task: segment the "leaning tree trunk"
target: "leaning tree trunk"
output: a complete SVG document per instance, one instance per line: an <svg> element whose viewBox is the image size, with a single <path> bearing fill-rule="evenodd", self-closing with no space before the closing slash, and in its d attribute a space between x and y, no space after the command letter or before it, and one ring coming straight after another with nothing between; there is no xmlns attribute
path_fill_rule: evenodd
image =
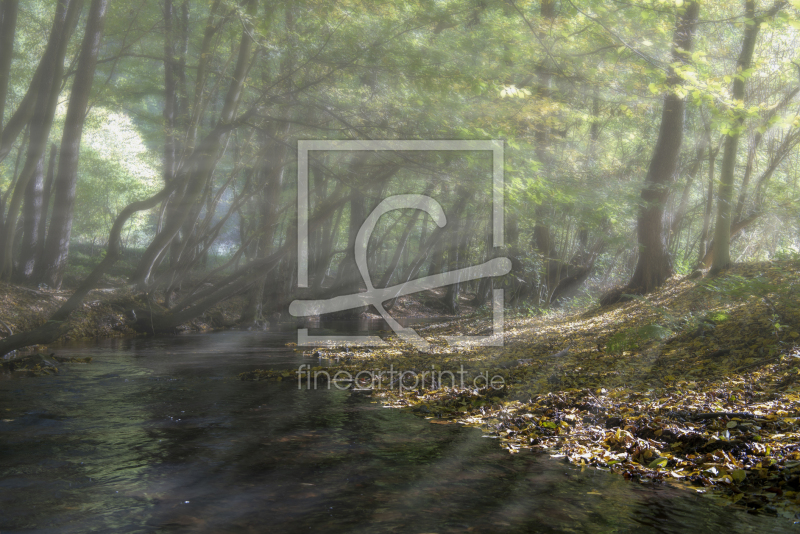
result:
<svg viewBox="0 0 800 534"><path fill-rule="evenodd" d="M173 214L145 251L131 278L132 282L139 285L146 285L150 283L153 272L166 249L179 232L195 206L215 168L222 153L224 141L234 124L234 116L243 92L246 78L251 66L253 42L251 24L246 20L242 34L236 63L217 126L187 158L175 177L175 181L186 183L186 189L180 198L174 199L172 206ZM250 0L246 3L248 17L254 17L258 3Z"/></svg>
<svg viewBox="0 0 800 534"><path fill-rule="evenodd" d="M92 0L80 53L65 120L54 191L57 201L54 206L40 273L42 281L53 288L60 288L66 264L73 220L79 156L82 134L98 56L101 42L108 0Z"/></svg>
<svg viewBox="0 0 800 534"><path fill-rule="evenodd" d="M684 117L684 99L671 90L665 97L659 134L641 195L641 203L637 222L639 257L634 274L628 285L630 291L644 294L660 286L673 273L664 228L664 206L669 194L669 189L675 174L682 144ZM699 10L697 1L686 4L680 16L673 40L672 58L676 62L686 62L692 47L692 41ZM667 83L671 89L683 83L681 78L672 68Z"/></svg>

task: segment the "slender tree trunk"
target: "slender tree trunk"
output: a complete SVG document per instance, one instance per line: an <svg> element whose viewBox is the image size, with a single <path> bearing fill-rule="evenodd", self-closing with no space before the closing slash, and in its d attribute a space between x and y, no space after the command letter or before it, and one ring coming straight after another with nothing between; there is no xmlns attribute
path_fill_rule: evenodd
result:
<svg viewBox="0 0 800 534"><path fill-rule="evenodd" d="M42 267L42 281L54 288L60 288L67 259L73 219L78 165L81 141L99 51L101 43L108 0L92 0L82 44L65 120L54 192L58 201L54 206Z"/></svg>
<svg viewBox="0 0 800 534"><path fill-rule="evenodd" d="M7 279L11 276L13 268L12 254L17 225L17 220L25 191L45 151L54 116L61 84L68 41L77 21L81 6L81 0L60 0L57 6L55 19L48 44L41 63L43 68L39 77L36 92L36 102L30 124L30 133L26 161L14 187L8 207L1 250L0 277Z"/></svg>
<svg viewBox="0 0 800 534"><path fill-rule="evenodd" d="M0 133L3 131L5 106L8 91L8 86L10 74L10 69L12 61L16 27L18 6L18 0L2 0L2 4L0 4L0 17L2 21L0 24Z"/></svg>
<svg viewBox="0 0 800 534"><path fill-rule="evenodd" d="M50 200L52 195L57 152L57 145L51 143L48 167L42 198L42 214L39 221L38 240L39 245L35 257L35 270L40 269L45 247L47 234L47 229Z"/></svg>
<svg viewBox="0 0 800 534"><path fill-rule="evenodd" d="M673 245L677 242L682 222L688 208L690 192L702 163L705 146L702 144L697 150L696 159L687 174L686 184L684 186L679 203L672 220L670 227L669 244L669 248L673 250Z"/></svg>
<svg viewBox="0 0 800 534"><path fill-rule="evenodd" d="M186 190L175 202L173 216L166 221L161 233L156 236L145 251L132 277L132 282L141 285L148 284L159 259L164 251L181 229L185 220L190 216L215 168L223 149L224 140L233 128L234 115L240 100L247 73L250 67L253 42L248 22L242 33L236 65L231 79L217 126L204 139L183 164L175 179L186 183ZM249 0L247 4L248 15L255 15L257 3Z"/></svg>
<svg viewBox="0 0 800 534"><path fill-rule="evenodd" d="M165 0L165 101L164 114L166 123L165 142L165 164L164 177L165 183L174 179L181 157L185 154L181 135L186 133L189 123L185 68L188 43L188 4L184 1L179 10L173 7L173 0ZM190 216L185 220L183 226L169 245L169 266L176 270L181 259L181 253L185 252L195 220ZM176 201L184 191L180 191L167 206L166 213L168 220L178 216L174 211L177 205ZM198 205L194 212L198 214L200 210Z"/></svg>
<svg viewBox="0 0 800 534"><path fill-rule="evenodd" d="M448 224L453 224L455 233L453 243L449 248L447 252L448 262L448 271L454 271L459 269L462 259L466 254L468 238L469 233L465 219L460 214L456 217L452 217ZM452 314L458 314L460 310L460 304L461 284L459 280L455 283L447 287L444 299L444 303L448 311ZM463 190L459 196L465 197L467 193Z"/></svg>
<svg viewBox="0 0 800 534"><path fill-rule="evenodd" d="M337 292L344 294L359 292L363 282L356 266L355 252L356 248L356 237L367 216L365 208L366 199L364 194L359 188L353 188L350 197L349 236L345 255L339 265L336 287ZM346 316L362 313L363 309L355 309L341 313ZM355 169L360 168L357 164Z"/></svg>
<svg viewBox="0 0 800 534"><path fill-rule="evenodd" d="M535 207L535 225L533 231L533 236L536 247L543 259L541 275L542 284L539 289L544 289L544 294L548 294L554 282L550 278L552 263L557 254L550 238L550 227L545 222L546 210L542 204ZM546 119L536 125L535 140L535 151L545 176L549 176L552 169L552 163L550 154L551 136L550 127ZM541 63L536 70L539 97L546 102L552 97L552 75L550 71L551 67ZM555 0L541 0L540 13L546 24L551 24L555 17ZM539 39L545 38L544 31ZM540 296L543 291L539 291Z"/></svg>
<svg viewBox="0 0 800 534"><path fill-rule="evenodd" d="M544 295L547 295L551 286L550 274L551 262L555 257L554 247L551 241L550 228L548 225L542 224L543 215L541 206L536 209L537 215L537 223L533 230L533 243L542 260L542 266L540 272L540 283L537 289L538 299L538 305L547 300Z"/></svg>
<svg viewBox="0 0 800 534"><path fill-rule="evenodd" d="M25 191L22 214L22 227L23 233L19 258L14 277L18 282L27 282L33 277L35 265L36 255L41 237L39 231L42 214L44 182L44 154L42 154Z"/></svg>
<svg viewBox="0 0 800 534"><path fill-rule="evenodd" d="M751 142L748 152L747 161L736 205L733 216L734 220L740 220L742 217L744 212L744 208L747 198L747 191L754 166L756 153L762 137L761 133L756 132Z"/></svg>
<svg viewBox="0 0 800 534"><path fill-rule="evenodd" d="M177 98L175 75L175 52L173 44L173 0L164 0L164 22L165 26L164 35L164 112L165 129L163 177L166 186L174 179L176 167L176 156L175 125Z"/></svg>
<svg viewBox="0 0 800 534"><path fill-rule="evenodd" d="M493 284L493 278L485 277L479 280L477 285L475 302L476 306L482 306L491 300L491 292ZM492 245L493 239L491 228L487 227L486 233L484 237L484 251L483 258L485 262L492 258L493 249Z"/></svg>
<svg viewBox="0 0 800 534"><path fill-rule="evenodd" d="M283 181L288 150L285 143L275 143L263 164L261 171L262 179L266 180L266 187L262 192L259 212L260 220L259 238L261 243L256 256L263 258L272 253L275 233L275 227L278 221L279 200L280 192ZM259 319L263 310L262 303L265 283L267 274L256 283L255 290L250 293L248 300L239 320L241 324L253 323ZM280 137L284 138L289 134L288 122L286 126L280 132Z"/></svg>
<svg viewBox="0 0 800 534"><path fill-rule="evenodd" d="M699 241L699 249L698 262L702 263L709 247L708 239L710 227L711 216L713 211L715 162L719 148L713 150L709 150L708 162L709 166L708 171L708 187L704 212L703 224Z"/></svg>
<svg viewBox="0 0 800 534"><path fill-rule="evenodd" d="M5 124L0 139L0 162L2 162L11 151L18 137L29 123L34 112L42 73L45 70L44 65L45 56L43 56L38 67L33 76L28 89L25 95L15 111Z"/></svg>
<svg viewBox="0 0 800 534"><path fill-rule="evenodd" d="M451 314L455 315L459 313L460 308L459 304L460 290L460 282L455 282L457 283L447 286L444 298L444 302L447 309ZM451 271L458 269L460 246L454 246L448 252L448 270ZM459 233L463 233L462 229Z"/></svg>
<svg viewBox="0 0 800 534"><path fill-rule="evenodd" d="M725 140L721 167L719 193L717 204L717 213L714 236L714 249L711 269L711 273L717 273L729 267L731 263L730 254L731 222L732 224L734 176L740 132L744 122L744 115L738 112L736 118ZM783 3L776 3L770 11L763 17L755 18L755 0L745 0L745 15L746 21L741 52L737 61L737 72L743 72L750 68L761 23L766 18L772 18L782 7ZM737 75L733 82L732 100L737 101L743 101L745 96L745 79Z"/></svg>
<svg viewBox="0 0 800 534"><path fill-rule="evenodd" d="M644 294L660 286L672 273L672 263L669 254L663 224L665 203L669 195L669 189L675 175L683 137L684 113L684 99L671 91L665 96L659 134L641 195L641 202L638 219L638 234L639 258L632 278L628 285L630 290ZM691 2L684 5L673 39L672 57L674 62L685 62L692 49L693 36L699 11L698 2ZM680 85L683 80L672 69L667 81L670 88Z"/></svg>

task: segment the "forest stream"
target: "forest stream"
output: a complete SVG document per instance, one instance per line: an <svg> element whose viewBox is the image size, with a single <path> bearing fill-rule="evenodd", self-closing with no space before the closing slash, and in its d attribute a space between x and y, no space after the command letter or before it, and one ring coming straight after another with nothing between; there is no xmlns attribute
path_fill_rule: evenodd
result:
<svg viewBox="0 0 800 534"><path fill-rule="evenodd" d="M725 501L664 485L638 484L600 470L572 466L540 452L511 455L477 429L454 424L438 425L399 410L385 408L373 398L335 389L299 390L296 381L239 381L236 375L259 366L294 369L309 360L285 345L296 338L293 329L282 332L225 332L166 337L112 339L65 345L56 349L58 356L93 357L91 364L63 363L57 375L42 377L7 376L0 383L0 532L407 532L724 532L788 532L796 529L789 520L731 509ZM333 331L350 333L380 324L337 323Z"/></svg>

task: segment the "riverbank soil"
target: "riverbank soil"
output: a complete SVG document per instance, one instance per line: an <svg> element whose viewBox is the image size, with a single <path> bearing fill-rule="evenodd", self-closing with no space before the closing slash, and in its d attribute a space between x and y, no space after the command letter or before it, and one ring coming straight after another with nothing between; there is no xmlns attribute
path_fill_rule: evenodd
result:
<svg viewBox="0 0 800 534"><path fill-rule="evenodd" d="M570 462L612 471L639 482L680 484L694 491L720 494L736 507L793 518L800 510L800 266L796 261L738 265L714 278L673 278L658 292L572 316L508 319L505 323L504 347L450 347L442 336L491 334L491 316L477 316L417 330L433 347L424 354L393 338L389 347L309 350L309 366L301 372L264 369L242 374L241 379L297 380L304 387L327 387L327 375L356 378L333 383L341 388L349 385L391 406L405 409L439 424L455 423L478 427L512 453L525 449L538 449Z"/></svg>

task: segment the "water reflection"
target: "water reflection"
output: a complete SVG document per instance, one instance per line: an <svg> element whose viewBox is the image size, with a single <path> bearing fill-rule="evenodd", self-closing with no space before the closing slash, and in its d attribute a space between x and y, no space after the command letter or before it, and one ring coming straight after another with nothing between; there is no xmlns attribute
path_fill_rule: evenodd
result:
<svg viewBox="0 0 800 534"><path fill-rule="evenodd" d="M792 526L784 519L750 516L680 490L638 486L603 472L577 469L535 454L509 455L475 429L431 423L338 390L298 391L293 379L283 383L241 382L235 378L239 372L262 365L296 367L303 359L285 348L286 332L230 332L207 335L113 340L59 350L60 355L93 355L92 365L68 365L58 377L0 380L0 532L72 532L76 531L277 532L488 532L492 531L581 532L789 531Z"/></svg>

